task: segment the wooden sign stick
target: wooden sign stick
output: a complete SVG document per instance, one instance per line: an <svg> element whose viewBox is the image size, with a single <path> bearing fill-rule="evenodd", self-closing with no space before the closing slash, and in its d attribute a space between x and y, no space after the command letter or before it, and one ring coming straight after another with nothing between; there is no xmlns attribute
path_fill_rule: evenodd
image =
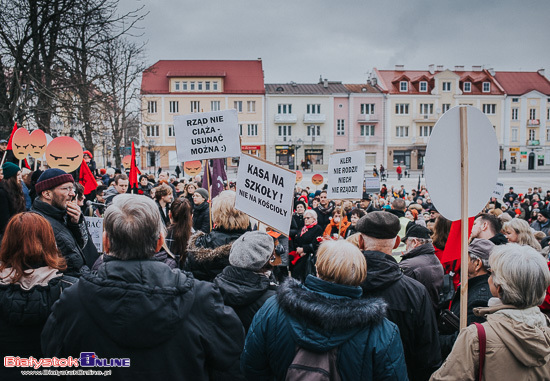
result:
<svg viewBox="0 0 550 381"><path fill-rule="evenodd" d="M461 284L460 307L460 329L466 328L467 324L468 290L468 164L468 140L467 107L460 107L460 136L461 158Z"/></svg>

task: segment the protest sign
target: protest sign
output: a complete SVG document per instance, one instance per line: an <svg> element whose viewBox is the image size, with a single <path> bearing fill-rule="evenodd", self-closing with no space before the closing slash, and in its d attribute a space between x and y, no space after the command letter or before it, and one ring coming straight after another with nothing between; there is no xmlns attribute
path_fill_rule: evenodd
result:
<svg viewBox="0 0 550 381"><path fill-rule="evenodd" d="M502 199L504 195L504 187L503 183L497 182L494 190L493 191L492 197L494 197L500 200L502 200Z"/></svg>
<svg viewBox="0 0 550 381"><path fill-rule="evenodd" d="M379 193L381 188L380 185L380 179L377 175L376 177L366 177L365 180L365 188L366 186L365 192L368 193Z"/></svg>
<svg viewBox="0 0 550 381"><path fill-rule="evenodd" d="M19 160L24 160L31 151L31 138L29 132L24 128L18 128L15 132L13 136L12 145L12 151L15 157Z"/></svg>
<svg viewBox="0 0 550 381"><path fill-rule="evenodd" d="M320 174L316 174L312 176L312 183L317 186L322 184L324 180L322 175Z"/></svg>
<svg viewBox="0 0 550 381"><path fill-rule="evenodd" d="M295 172L249 155L242 154L237 177L236 197L235 208L262 222L288 236L291 221L295 179Z"/></svg>
<svg viewBox="0 0 550 381"><path fill-rule="evenodd" d="M183 162L206 159L233 157L239 157L241 154L237 110L229 110L174 116L174 126L176 138L176 148L179 162Z"/></svg>
<svg viewBox="0 0 550 381"><path fill-rule="evenodd" d="M103 243L102 239L103 235L103 218L96 217L92 217L84 216L87 227L93 242L97 249L99 253L103 253Z"/></svg>
<svg viewBox="0 0 550 381"><path fill-rule="evenodd" d="M353 152L337 153L331 154L329 159L328 174L328 184L327 197L330 199L361 199L363 191L364 168L365 158L365 151L351 151Z"/></svg>
<svg viewBox="0 0 550 381"><path fill-rule="evenodd" d="M68 136L62 136L54 139L50 142L46 148L46 158L48 165L52 168L56 168L61 169L68 173L69 173L77 169L82 164L83 156L83 151L80 143L73 138Z"/></svg>

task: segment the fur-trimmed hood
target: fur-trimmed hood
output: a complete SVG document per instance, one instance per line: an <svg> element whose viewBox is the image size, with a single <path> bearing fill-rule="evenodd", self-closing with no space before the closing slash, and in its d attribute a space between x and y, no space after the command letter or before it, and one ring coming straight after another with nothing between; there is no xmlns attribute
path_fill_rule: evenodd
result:
<svg viewBox="0 0 550 381"><path fill-rule="evenodd" d="M350 339L360 331L374 325L381 323L386 315L386 304L382 299L376 298L361 299L361 288L336 284L319 279L310 275L306 280L305 286L293 279L289 278L278 288L277 299L279 306L290 316L289 325L299 345L311 348L330 348L338 345Z"/></svg>

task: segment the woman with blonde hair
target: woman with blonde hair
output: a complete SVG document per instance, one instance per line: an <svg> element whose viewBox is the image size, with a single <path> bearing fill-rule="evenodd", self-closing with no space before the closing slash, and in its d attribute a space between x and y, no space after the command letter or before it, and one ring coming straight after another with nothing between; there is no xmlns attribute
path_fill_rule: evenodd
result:
<svg viewBox="0 0 550 381"><path fill-rule="evenodd" d="M519 218L513 218L513 219L505 223L503 229L507 239L511 243L518 243L519 245L526 246L524 245L530 246L536 250L540 252L542 249L540 244L535 237L531 228L528 223L524 220Z"/></svg>
<svg viewBox="0 0 550 381"><path fill-rule="evenodd" d="M290 277L279 287L276 298L270 298L256 314L249 329L241 359L241 368L246 379L297 379L301 372L296 359L302 354L319 357L324 353L336 362L336 369L332 369L343 380L405 380L407 376L402 344L397 326L386 318L386 303L380 298L361 299L362 291L360 284L366 279L367 267L365 257L359 249L348 241L324 241L318 249L317 276L309 275L303 285Z"/></svg>

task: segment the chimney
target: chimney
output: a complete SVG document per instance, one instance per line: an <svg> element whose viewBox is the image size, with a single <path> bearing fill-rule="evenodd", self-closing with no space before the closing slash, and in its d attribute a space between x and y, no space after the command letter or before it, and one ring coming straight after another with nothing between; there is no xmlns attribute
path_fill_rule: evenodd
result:
<svg viewBox="0 0 550 381"><path fill-rule="evenodd" d="M317 83L322 84L323 82L323 80L322 75L320 75L319 80L319 82Z"/></svg>
<svg viewBox="0 0 550 381"><path fill-rule="evenodd" d="M328 88L328 79L325 78L323 81L323 86L324 88Z"/></svg>
<svg viewBox="0 0 550 381"><path fill-rule="evenodd" d="M455 67L455 71L464 71L464 65L456 65Z"/></svg>
<svg viewBox="0 0 550 381"><path fill-rule="evenodd" d="M494 76L495 74L494 68L491 68L487 69L491 76Z"/></svg>
<svg viewBox="0 0 550 381"><path fill-rule="evenodd" d="M429 67L429 71L431 75L432 73L432 76L435 72L434 68L435 66L434 64L430 64Z"/></svg>
<svg viewBox="0 0 550 381"><path fill-rule="evenodd" d="M442 71L444 70L444 65L437 65L437 71L441 72Z"/></svg>
<svg viewBox="0 0 550 381"><path fill-rule="evenodd" d="M474 72L480 71L482 70L482 66L480 65L474 65L476 66L472 66L472 71L476 71Z"/></svg>
<svg viewBox="0 0 550 381"><path fill-rule="evenodd" d="M404 65L397 65L396 63L395 67L395 71L404 71Z"/></svg>
<svg viewBox="0 0 550 381"><path fill-rule="evenodd" d="M545 70L546 69L542 68L537 71L539 75L543 76L544 78L545 74Z"/></svg>

